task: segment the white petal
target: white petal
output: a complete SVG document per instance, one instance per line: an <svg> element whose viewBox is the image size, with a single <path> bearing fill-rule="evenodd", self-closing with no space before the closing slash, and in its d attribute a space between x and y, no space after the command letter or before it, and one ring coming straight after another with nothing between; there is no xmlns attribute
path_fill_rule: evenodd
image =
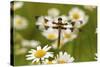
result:
<svg viewBox="0 0 100 67"><path fill-rule="evenodd" d="M33 49L32 49L30 49L32 50L27 53L33 53L37 51Z"/></svg>
<svg viewBox="0 0 100 67"><path fill-rule="evenodd" d="M62 56L63 54L63 52L59 52L59 56Z"/></svg>
<svg viewBox="0 0 100 67"><path fill-rule="evenodd" d="M36 58L32 61L33 64L36 60L37 62L37 58Z"/></svg>
<svg viewBox="0 0 100 67"><path fill-rule="evenodd" d="M63 52L65 53L63 54L67 56L68 55L67 52Z"/></svg>
<svg viewBox="0 0 100 67"><path fill-rule="evenodd" d="M73 62L74 60L74 59L72 56L70 59L69 57L69 60L66 61L70 63Z"/></svg>
<svg viewBox="0 0 100 67"><path fill-rule="evenodd" d="M53 54L48 52L47 53L44 57L44 58L53 57Z"/></svg>
<svg viewBox="0 0 100 67"><path fill-rule="evenodd" d="M37 58L36 62L40 62L38 61L41 59Z"/></svg>
<svg viewBox="0 0 100 67"><path fill-rule="evenodd" d="M30 57L26 58L26 60L30 60L35 59L33 57Z"/></svg>
<svg viewBox="0 0 100 67"><path fill-rule="evenodd" d="M41 50L41 46L39 46L38 45L37 50Z"/></svg>
<svg viewBox="0 0 100 67"><path fill-rule="evenodd" d="M48 47L44 50L47 51L52 48L51 47L51 46Z"/></svg>
<svg viewBox="0 0 100 67"><path fill-rule="evenodd" d="M49 46L47 45L42 49L44 50Z"/></svg>
<svg viewBox="0 0 100 67"><path fill-rule="evenodd" d="M26 57L30 57L34 55L32 54L28 55L26 55Z"/></svg>
<svg viewBox="0 0 100 67"><path fill-rule="evenodd" d="M41 60L43 60L47 57L42 57Z"/></svg>

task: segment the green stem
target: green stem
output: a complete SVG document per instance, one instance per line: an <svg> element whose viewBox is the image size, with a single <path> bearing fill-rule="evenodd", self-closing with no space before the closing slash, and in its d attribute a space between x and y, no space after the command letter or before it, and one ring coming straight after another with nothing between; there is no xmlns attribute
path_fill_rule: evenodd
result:
<svg viewBox="0 0 100 67"><path fill-rule="evenodd" d="M40 64L42 64L42 61L40 57Z"/></svg>

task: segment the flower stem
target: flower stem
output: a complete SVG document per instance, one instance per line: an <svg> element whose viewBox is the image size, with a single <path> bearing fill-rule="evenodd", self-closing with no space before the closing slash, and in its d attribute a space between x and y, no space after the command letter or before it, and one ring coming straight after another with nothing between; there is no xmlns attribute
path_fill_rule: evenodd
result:
<svg viewBox="0 0 100 67"><path fill-rule="evenodd" d="M42 61L40 57L40 64L42 64Z"/></svg>

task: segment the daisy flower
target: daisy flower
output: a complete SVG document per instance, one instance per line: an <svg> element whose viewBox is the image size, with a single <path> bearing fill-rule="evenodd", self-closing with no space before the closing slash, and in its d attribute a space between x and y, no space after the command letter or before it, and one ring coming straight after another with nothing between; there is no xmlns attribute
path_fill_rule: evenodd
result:
<svg viewBox="0 0 100 67"><path fill-rule="evenodd" d="M19 30L24 29L28 26L28 23L26 19L25 18L18 15L14 16L14 28Z"/></svg>
<svg viewBox="0 0 100 67"><path fill-rule="evenodd" d="M47 39L52 40L56 40L58 37L58 30L57 30L50 28L48 30L44 30L42 33L44 37L45 36Z"/></svg>
<svg viewBox="0 0 100 67"><path fill-rule="evenodd" d="M32 63L37 62L39 62L40 60L40 62L46 58L53 57L53 56L52 52L48 52L48 50L52 47L48 47L48 45L44 47L43 46L43 50L39 45L37 48L37 50L33 49L30 49L32 50L28 52L31 54L25 56L28 57L25 59L29 60L33 60Z"/></svg>
<svg viewBox="0 0 100 67"><path fill-rule="evenodd" d="M21 42L23 47L36 47L41 43L39 41L31 40L22 40L22 42Z"/></svg>
<svg viewBox="0 0 100 67"><path fill-rule="evenodd" d="M47 64L55 64L56 62L56 60L49 60L47 59L42 63Z"/></svg>
<svg viewBox="0 0 100 67"><path fill-rule="evenodd" d="M86 5L82 7L86 8L85 9L92 11L96 8L96 6L92 6Z"/></svg>
<svg viewBox="0 0 100 67"><path fill-rule="evenodd" d="M13 8L11 9L16 10L20 8L24 5L24 2L14 2Z"/></svg>
<svg viewBox="0 0 100 67"><path fill-rule="evenodd" d="M52 8L48 10L48 16L51 16L53 18L59 16L60 13L58 9L54 8Z"/></svg>
<svg viewBox="0 0 100 67"><path fill-rule="evenodd" d="M76 38L77 38L77 34L75 33L70 33L70 34L65 32L63 35L63 38L65 42L67 42L71 41Z"/></svg>
<svg viewBox="0 0 100 67"><path fill-rule="evenodd" d="M88 16L86 15L85 15L84 11L81 10L81 9L74 7L76 8L73 8L70 10L68 16L69 14L69 19L70 19L72 24L77 28L79 28L86 24L88 20Z"/></svg>
<svg viewBox="0 0 100 67"><path fill-rule="evenodd" d="M63 52L59 52L59 53L56 58L57 63L61 64L66 63L70 63L74 61L74 58L72 57L68 54L66 53L68 52L64 52L63 54Z"/></svg>

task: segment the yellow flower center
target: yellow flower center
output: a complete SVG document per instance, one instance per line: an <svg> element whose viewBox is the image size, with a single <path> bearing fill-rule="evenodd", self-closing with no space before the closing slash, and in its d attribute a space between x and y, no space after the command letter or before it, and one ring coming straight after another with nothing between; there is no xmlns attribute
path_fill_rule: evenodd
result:
<svg viewBox="0 0 100 67"><path fill-rule="evenodd" d="M63 60L58 60L58 63L62 64L67 62L64 61L66 60L61 59Z"/></svg>
<svg viewBox="0 0 100 67"><path fill-rule="evenodd" d="M80 18L80 15L77 13L73 13L73 19L74 19L76 20Z"/></svg>
<svg viewBox="0 0 100 67"><path fill-rule="evenodd" d="M56 35L54 34L49 34L48 37L48 39L55 39L56 37Z"/></svg>
<svg viewBox="0 0 100 67"><path fill-rule="evenodd" d="M16 25L18 25L22 24L21 20L19 19L16 20Z"/></svg>
<svg viewBox="0 0 100 67"><path fill-rule="evenodd" d="M41 49L42 50L37 50L35 54L34 55L35 57L40 58L44 56L45 56L46 52L47 51L45 51Z"/></svg>
<svg viewBox="0 0 100 67"><path fill-rule="evenodd" d="M47 64L53 64L52 61L48 61Z"/></svg>
<svg viewBox="0 0 100 67"><path fill-rule="evenodd" d="M66 38L70 38L71 36L71 34L64 34L65 39Z"/></svg>

